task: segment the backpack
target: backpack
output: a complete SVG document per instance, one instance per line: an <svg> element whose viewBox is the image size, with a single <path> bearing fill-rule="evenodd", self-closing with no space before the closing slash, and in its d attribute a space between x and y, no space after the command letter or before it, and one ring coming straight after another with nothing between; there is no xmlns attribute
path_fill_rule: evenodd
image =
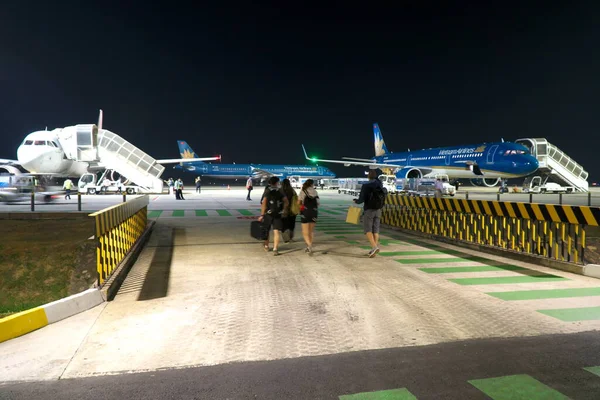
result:
<svg viewBox="0 0 600 400"><path fill-rule="evenodd" d="M306 196L304 199L303 204L304 205L306 209L310 209L314 210L318 208L318 204L317 199L319 198L318 196L314 197L310 197L306 191L304 191L304 192Z"/></svg>
<svg viewBox="0 0 600 400"><path fill-rule="evenodd" d="M267 214L274 216L279 216L282 214L284 205L283 200L283 195L278 189L270 190L266 197L267 197Z"/></svg>
<svg viewBox="0 0 600 400"><path fill-rule="evenodd" d="M385 204L386 194L386 190L380 186L376 186L371 192L367 204L369 209L373 209L378 210L383 208Z"/></svg>
<svg viewBox="0 0 600 400"><path fill-rule="evenodd" d="M300 212L300 207L298 203L298 198L296 194L295 193L292 197L290 205L290 213L293 215L298 215Z"/></svg>

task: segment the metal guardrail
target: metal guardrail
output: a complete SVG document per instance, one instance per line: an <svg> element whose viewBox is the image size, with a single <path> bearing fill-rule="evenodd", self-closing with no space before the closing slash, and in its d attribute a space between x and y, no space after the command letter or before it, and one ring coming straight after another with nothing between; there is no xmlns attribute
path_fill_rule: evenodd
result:
<svg viewBox="0 0 600 400"><path fill-rule="evenodd" d="M147 223L147 209L149 202L149 196L145 195L134 199L99 211L88 215L95 219L95 238L97 241L97 262L98 282L101 286L111 275L145 231Z"/></svg>
<svg viewBox="0 0 600 400"><path fill-rule="evenodd" d="M521 252L584 265L586 225L600 226L600 208L593 207L472 200L422 198L397 195L388 195L382 215L382 222L388 225L431 235Z"/></svg>

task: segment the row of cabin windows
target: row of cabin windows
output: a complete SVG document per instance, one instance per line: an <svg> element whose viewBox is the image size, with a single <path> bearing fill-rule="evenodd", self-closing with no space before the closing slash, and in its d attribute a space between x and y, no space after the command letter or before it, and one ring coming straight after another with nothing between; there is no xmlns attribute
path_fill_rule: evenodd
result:
<svg viewBox="0 0 600 400"><path fill-rule="evenodd" d="M34 140L25 140L23 144L24 145L30 145L45 146L49 146L58 148L59 147L56 143L52 141L38 140L32 141Z"/></svg>

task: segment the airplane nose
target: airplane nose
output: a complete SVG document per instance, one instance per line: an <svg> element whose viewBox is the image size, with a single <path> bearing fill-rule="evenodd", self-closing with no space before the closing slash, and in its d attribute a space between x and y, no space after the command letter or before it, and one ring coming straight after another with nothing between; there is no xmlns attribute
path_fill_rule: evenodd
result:
<svg viewBox="0 0 600 400"><path fill-rule="evenodd" d="M539 167L539 163L537 159L533 156L527 156L523 163L526 170L530 173L532 173L536 171Z"/></svg>

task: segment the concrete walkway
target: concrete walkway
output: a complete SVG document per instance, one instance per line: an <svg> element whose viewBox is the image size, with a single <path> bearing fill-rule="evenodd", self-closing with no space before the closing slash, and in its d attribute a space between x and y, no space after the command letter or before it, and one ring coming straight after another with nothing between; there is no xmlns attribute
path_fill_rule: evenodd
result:
<svg viewBox="0 0 600 400"><path fill-rule="evenodd" d="M472 252L390 231L383 236L381 257L366 259L365 240L359 227L344 224L341 197L325 195L314 256L305 255L298 223L297 242L281 246L281 256L275 257L249 236L249 221L244 213L225 215L217 213L195 218L159 215L152 237L114 301L20 338L0 344L0 377L1 381L57 379L260 360L273 360L359 351L433 344L467 339L517 337L589 331L600 328L600 288L598 280ZM246 210L255 215L247 201L230 199L220 200L219 209Z"/></svg>

